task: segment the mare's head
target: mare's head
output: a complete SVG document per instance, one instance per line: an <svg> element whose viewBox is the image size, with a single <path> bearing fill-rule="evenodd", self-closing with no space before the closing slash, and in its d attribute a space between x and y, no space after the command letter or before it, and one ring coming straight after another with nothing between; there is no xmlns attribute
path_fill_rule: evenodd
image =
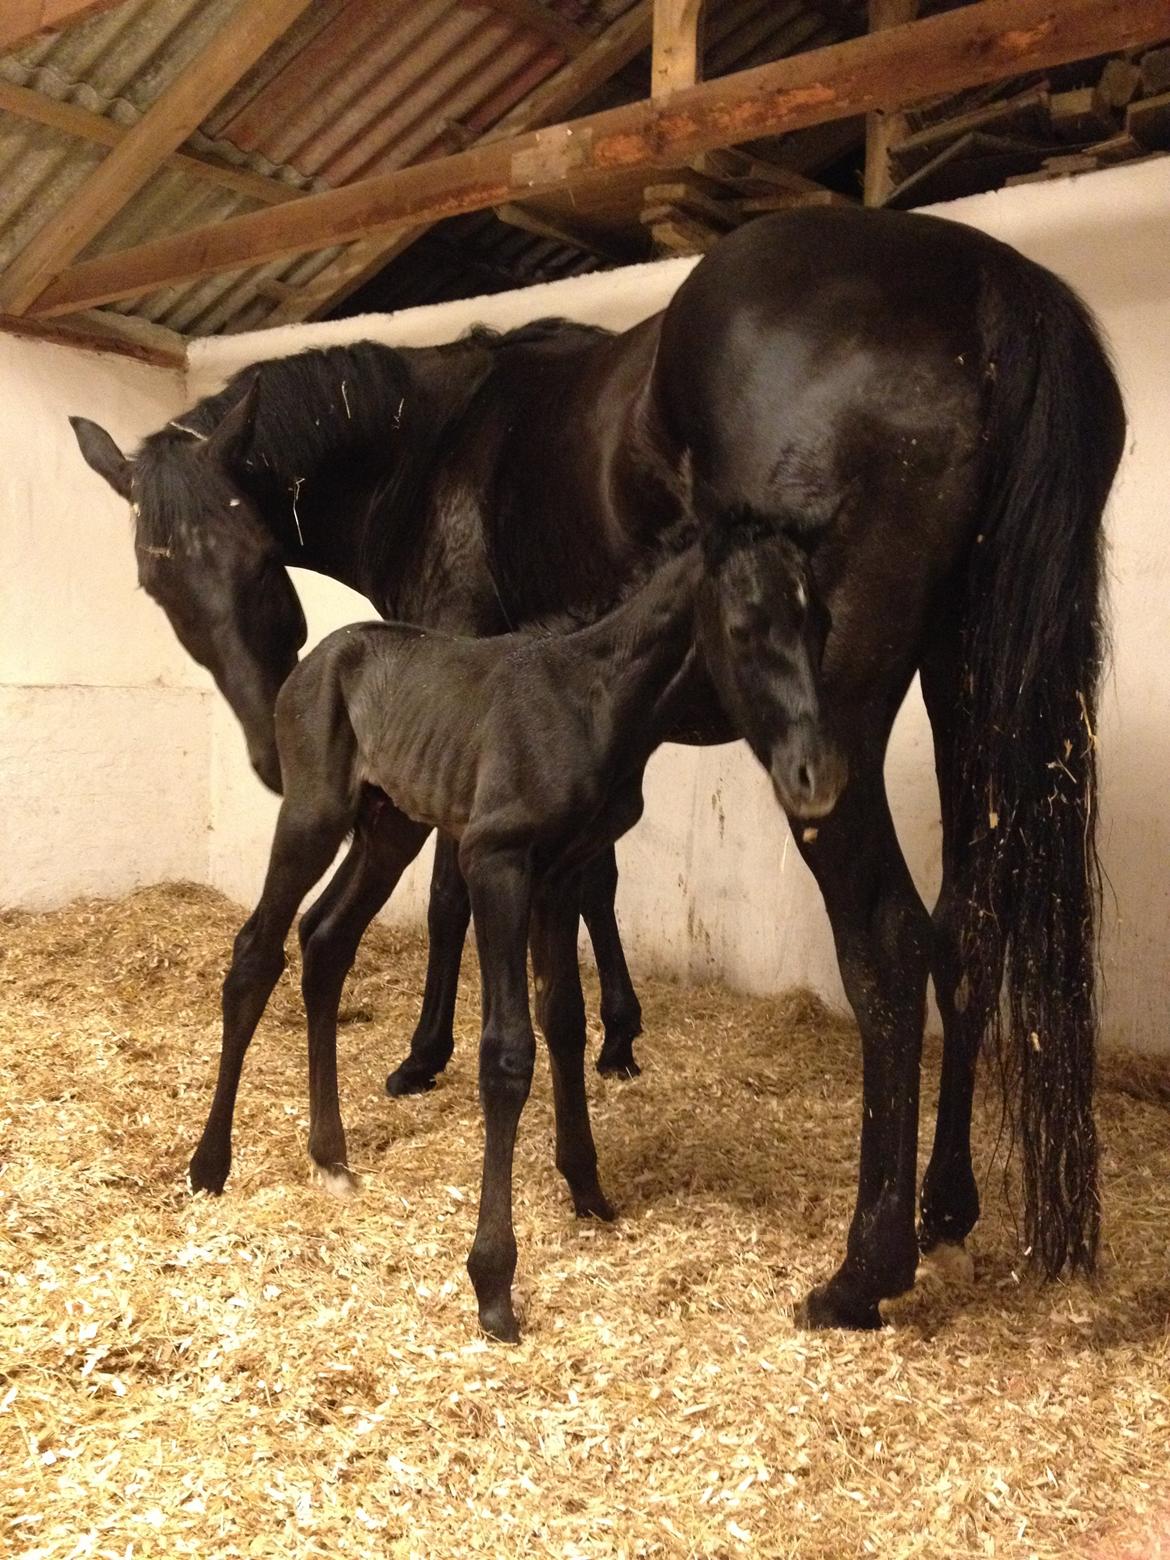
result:
<svg viewBox="0 0 1170 1560"><path fill-rule="evenodd" d="M125 457L106 430L83 418L70 418L84 459L131 505L135 519L135 541L139 583L163 609L182 645L212 676L244 729L251 765L270 790L282 789L274 729L274 701L306 638L305 618L276 544L233 475L250 435L256 396L254 386L206 437L173 424L148 439L134 458Z"/></svg>
<svg viewBox="0 0 1170 1560"><path fill-rule="evenodd" d="M768 530L736 526L708 533L704 541L705 570L698 590L696 623L698 650L725 710L769 774L778 800L789 815L805 818L822 817L832 810L848 776L845 759L825 730L820 668L830 620L818 593L806 552L784 534Z"/></svg>

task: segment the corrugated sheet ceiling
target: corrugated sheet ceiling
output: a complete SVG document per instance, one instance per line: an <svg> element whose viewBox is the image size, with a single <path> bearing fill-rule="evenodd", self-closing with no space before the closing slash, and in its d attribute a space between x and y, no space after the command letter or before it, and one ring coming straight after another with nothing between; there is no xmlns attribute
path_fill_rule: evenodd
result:
<svg viewBox="0 0 1170 1560"><path fill-rule="evenodd" d="M562 64L562 52L547 39L467 0L317 0L216 109L187 146L288 185L290 194L348 183L454 149L460 136L482 134ZM237 0L128 0L88 22L0 59L0 79L130 128L236 10ZM0 268L9 261L84 181L103 155L101 148L65 133L0 112ZM338 254L331 250L183 285L111 307L190 334L253 328ZM834 25L799 0L728 0L710 5L706 72L713 75L831 40L865 5L833 4ZM116 250L254 209L257 201L166 165L100 235L87 253ZM467 218L457 231L481 247L483 267L537 275L570 274L598 263L577 250L501 227L489 217ZM628 9L629 0L546 0L546 5L595 34ZM593 101L633 96L627 80Z"/></svg>

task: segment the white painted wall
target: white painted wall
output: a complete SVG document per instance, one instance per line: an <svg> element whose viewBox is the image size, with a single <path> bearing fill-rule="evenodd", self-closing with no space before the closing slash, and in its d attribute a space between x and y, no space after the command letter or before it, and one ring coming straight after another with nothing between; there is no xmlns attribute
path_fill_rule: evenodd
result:
<svg viewBox="0 0 1170 1560"><path fill-rule="evenodd" d="M66 417L73 412L97 418L128 446L184 404L180 373L0 334L0 402L3 406L3 458L0 462L0 906L48 907L81 893L114 893L168 877L206 878L209 839L211 696L199 671L182 652L160 611L137 590L127 507L84 465Z"/></svg>
<svg viewBox="0 0 1170 1560"><path fill-rule="evenodd" d="M1102 720L1104 857L1111 887L1105 927L1105 1026L1113 1039L1152 1050L1170 1047L1161 1019L1163 973L1170 963L1170 894L1165 875L1170 828L1161 792L1170 766L1170 665L1167 660L1165 603L1170 592L1170 532L1164 520L1169 487L1165 469L1170 409L1170 157L1072 180L1020 187L934 208L1003 238L1068 279L1097 311L1113 346L1129 404L1132 436L1109 514L1115 654ZM841 999L830 935L814 884L787 837L762 776L741 747L696 752L669 746L655 756L647 776L647 817L619 849L623 876L618 908L634 965L662 967L688 979L719 976L749 991L774 991L799 980ZM551 313L621 328L662 307L694 262L671 261L449 305L194 344L188 385L194 397L214 389L235 369L256 358L365 337L403 346L451 340L476 321L503 328ZM212 865L214 879L241 898L254 893L266 849L272 809L245 773L241 745L227 715L216 709ZM915 688L896 726L886 770L900 836L917 883L929 900L937 886L939 831L928 726ZM315 632L366 609L360 602L310 579L301 589ZM422 914L424 873L417 871L397 913L415 918Z"/></svg>

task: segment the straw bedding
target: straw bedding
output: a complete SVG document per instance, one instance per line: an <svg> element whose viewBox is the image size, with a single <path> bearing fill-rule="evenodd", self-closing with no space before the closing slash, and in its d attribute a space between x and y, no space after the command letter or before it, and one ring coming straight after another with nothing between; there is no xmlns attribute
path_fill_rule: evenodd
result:
<svg viewBox="0 0 1170 1560"><path fill-rule="evenodd" d="M1037 1288L1017 1274L1017 1237L999 1168L984 1176L986 1214L975 1239L978 1285L921 1283L877 1336L809 1335L793 1330L792 1306L839 1254L851 1205L859 1102L854 1030L805 994L768 1002L645 980L644 1078L628 1085L589 1076L604 1183L623 1214L613 1229L573 1221L553 1164L547 1070L541 1061L517 1156L518 1286L526 1340L513 1350L479 1338L463 1264L473 1229L480 1143L475 1081L476 972L465 962L456 1059L435 1093L390 1102L382 1078L403 1051L421 987L422 944L377 929L347 990L342 1083L352 1162L365 1179L358 1201L338 1204L308 1183L300 997L286 975L250 1055L239 1108L234 1172L222 1200L189 1196L183 1170L206 1109L217 1046L217 989L240 910L207 890L174 885L48 914L0 916L0 1549L15 1556L559 1556L1149 1556L1170 1554L1170 1116L1165 1068L1107 1068L1100 1108L1106 1144L1107 1241L1101 1283ZM982 1106L980 1156L985 1167L996 1143L998 1115Z"/></svg>

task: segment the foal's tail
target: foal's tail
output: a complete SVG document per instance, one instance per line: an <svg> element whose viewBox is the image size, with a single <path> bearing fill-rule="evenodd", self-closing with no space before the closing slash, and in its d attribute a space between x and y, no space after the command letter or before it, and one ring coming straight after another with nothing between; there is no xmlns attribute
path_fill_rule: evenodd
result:
<svg viewBox="0 0 1170 1560"><path fill-rule="evenodd" d="M992 1001L989 1027L1022 1156L1027 1247L1045 1275L1094 1267L1099 1231L1098 1147L1092 1106L1097 1018L1095 991L1100 874L1096 848L1096 710L1105 638L1101 605L1103 566L1102 512L1122 450L1125 426L1121 395L1088 310L1061 281L1030 263L1006 256L985 273L980 306L988 405L985 429L990 484L968 571L959 806L974 893L966 915L962 965L1002 978L1002 999Z"/></svg>

